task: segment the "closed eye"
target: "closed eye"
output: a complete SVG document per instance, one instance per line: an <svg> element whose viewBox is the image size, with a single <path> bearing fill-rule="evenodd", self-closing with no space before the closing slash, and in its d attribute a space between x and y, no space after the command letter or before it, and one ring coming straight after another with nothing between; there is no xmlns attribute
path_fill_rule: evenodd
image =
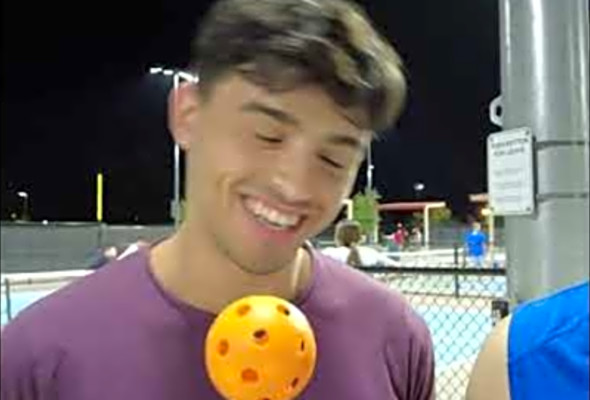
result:
<svg viewBox="0 0 590 400"><path fill-rule="evenodd" d="M344 167L343 165L326 156L320 155L319 158L325 163L331 167L338 169L343 169Z"/></svg>
<svg viewBox="0 0 590 400"><path fill-rule="evenodd" d="M274 143L279 143L283 142L283 139L280 137L270 136L264 135L257 133L256 136L256 138L262 141L267 143L271 143L276 144Z"/></svg>

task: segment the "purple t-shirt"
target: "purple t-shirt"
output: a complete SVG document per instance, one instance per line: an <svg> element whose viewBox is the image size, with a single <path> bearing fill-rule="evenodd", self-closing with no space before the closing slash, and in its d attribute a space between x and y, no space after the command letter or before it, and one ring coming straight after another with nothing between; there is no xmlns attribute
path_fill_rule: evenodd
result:
<svg viewBox="0 0 590 400"><path fill-rule="evenodd" d="M105 267L87 277L80 279L21 312L1 333L1 400L220 400L208 378L204 364L204 343L207 330L215 316L185 304L165 293L154 278L149 267L149 250L145 249ZM430 334L425 324L402 297L364 274L313 251L314 266L311 284L294 303L307 315L314 329L318 347L318 357L314 377L299 399L318 400L423 400L434 398L434 359Z"/></svg>

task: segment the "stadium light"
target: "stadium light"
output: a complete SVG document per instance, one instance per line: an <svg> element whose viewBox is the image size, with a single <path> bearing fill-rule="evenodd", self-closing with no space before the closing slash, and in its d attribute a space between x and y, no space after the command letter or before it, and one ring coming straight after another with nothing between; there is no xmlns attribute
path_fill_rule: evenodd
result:
<svg viewBox="0 0 590 400"><path fill-rule="evenodd" d="M173 196L174 196L172 209L175 225L179 226L181 215L180 208L180 158L181 154L179 145L175 142L173 155L174 159L174 163ZM149 69L149 73L153 75L157 75L159 74L173 78L173 90L175 94L180 86L180 80L181 78L191 83L194 83L198 82L198 76L185 72L169 68L153 67Z"/></svg>
<svg viewBox="0 0 590 400"><path fill-rule="evenodd" d="M425 189L425 185L421 182L416 182L413 187L415 191L420 192L424 190Z"/></svg>
<svg viewBox="0 0 590 400"><path fill-rule="evenodd" d="M21 215L21 220L26 221L24 220L28 220L29 210L28 211L29 205L29 194L24 191L20 191L16 193L18 197L22 198L23 200L22 210Z"/></svg>

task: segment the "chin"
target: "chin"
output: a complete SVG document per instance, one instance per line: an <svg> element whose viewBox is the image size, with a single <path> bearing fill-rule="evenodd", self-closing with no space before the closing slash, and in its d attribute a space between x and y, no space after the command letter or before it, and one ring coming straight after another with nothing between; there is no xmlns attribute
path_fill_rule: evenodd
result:
<svg viewBox="0 0 590 400"><path fill-rule="evenodd" d="M272 266L266 265L264 266L252 264L240 263L236 265L240 270L250 275L263 276L267 276L272 275L280 271L284 268L284 265L280 266Z"/></svg>
<svg viewBox="0 0 590 400"><path fill-rule="evenodd" d="M297 254L296 250L292 252L280 252L283 254L277 254L275 251L273 255L268 252L259 252L255 255L253 254L235 254L235 257L231 257L233 260L235 265L241 270L249 274L262 276L271 275L284 269L290 265L295 259Z"/></svg>

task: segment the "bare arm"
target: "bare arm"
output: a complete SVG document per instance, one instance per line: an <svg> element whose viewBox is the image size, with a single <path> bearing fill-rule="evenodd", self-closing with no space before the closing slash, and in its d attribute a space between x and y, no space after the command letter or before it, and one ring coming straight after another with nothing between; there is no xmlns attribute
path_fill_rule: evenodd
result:
<svg viewBox="0 0 590 400"><path fill-rule="evenodd" d="M510 321L510 315L496 325L486 340L479 354L471 374L467 391L466 400L510 400L509 382L508 373L508 336Z"/></svg>

